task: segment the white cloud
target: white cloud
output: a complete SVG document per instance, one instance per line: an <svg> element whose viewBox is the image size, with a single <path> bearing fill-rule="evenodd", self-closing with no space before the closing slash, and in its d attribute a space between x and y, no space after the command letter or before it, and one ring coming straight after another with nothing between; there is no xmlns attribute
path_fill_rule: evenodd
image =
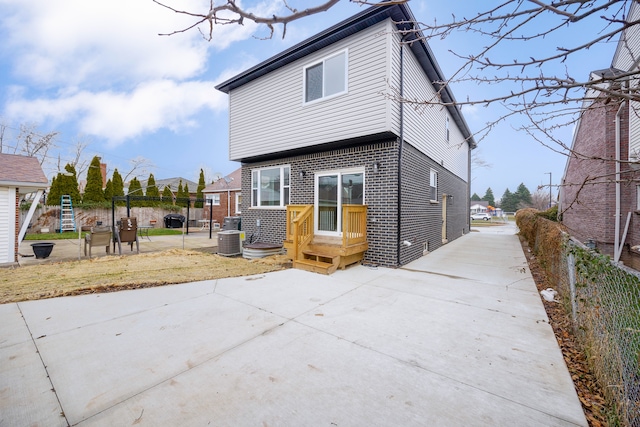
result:
<svg viewBox="0 0 640 427"><path fill-rule="evenodd" d="M214 26L211 43L205 40L197 29L169 36L157 35L187 28L194 23L194 18L178 14L149 0L0 0L3 10L0 20L0 35L3 39L3 58L12 70L12 80L6 83L3 115L20 123L27 121L61 124L73 123L78 131L105 139L113 146L133 138L165 128L176 130L194 125L193 117L204 109L219 111L227 108L227 96L215 90L215 83L202 77L205 72L222 73L217 81L230 77L244 68L237 64L226 71L222 51L234 43L251 37L257 26L249 21L243 26L234 25ZM166 0L167 4L182 10L199 12L208 11L209 2L202 0ZM258 3L253 10L258 14L272 13L280 2ZM209 31L206 24L201 26L204 32Z"/></svg>
<svg viewBox="0 0 640 427"><path fill-rule="evenodd" d="M6 111L8 118L18 118L22 121L33 121L45 118L55 123L60 123L73 119L81 132L106 139L110 145L117 145L128 139L163 128L167 128L176 131L182 128L195 125L189 118L204 109L223 111L227 106L227 99L225 95L215 90L213 81L197 81L178 83L168 80L155 80L140 85L130 92L103 91L99 92L80 91L74 94L52 99L42 98L31 100L18 99L11 102Z"/></svg>
<svg viewBox="0 0 640 427"><path fill-rule="evenodd" d="M103 139L111 146L117 146L130 139L144 137L161 129L179 130L196 125L194 117L203 111L224 111L227 107L227 96L214 89L215 84L240 72L257 61L252 55L234 52L235 63L225 65L226 49L234 43L254 37L258 26L251 22L240 25L219 25L214 27L211 43L205 40L197 29L169 36L157 35L187 28L194 23L194 18L178 14L149 0L0 0L3 13L0 17L0 35L3 39L2 65L13 74L5 84L3 116L17 122L46 122L54 126L72 125L77 132ZM256 15L265 16L281 12L284 4L280 0L262 0L248 5ZM207 11L210 4L208 0L163 0L167 4L180 10L200 12ZM208 23L200 26L203 32L208 33ZM219 76L213 82L211 74Z"/></svg>
<svg viewBox="0 0 640 427"><path fill-rule="evenodd" d="M111 0L71 0L55 1L17 0L2 19L2 25L6 31L5 47L9 48L14 58L14 73L38 85L77 85L88 84L97 85L130 79L136 80L157 77L184 79L196 75L205 67L207 50L217 44L207 44L195 31L169 37L158 36L158 32L181 28L187 25L189 21L178 15L149 1ZM181 6L197 8L196 4L200 2L192 0Z"/></svg>
<svg viewBox="0 0 640 427"><path fill-rule="evenodd" d="M227 48L234 42L250 38L258 26L249 21L242 25L219 25L214 27L211 43L205 40L197 29L169 36L159 36L158 33L168 33L186 28L196 22L195 18L175 13L149 0L61 0L51 1L29 0L0 0L6 10L0 17L0 25L4 30L3 46L11 52L15 74L27 79L33 84L54 87L58 85L104 85L157 78L186 79L195 77L205 69L209 50L219 51ZM181 10L200 13L208 11L209 2L200 0L167 0L167 4ZM253 9L260 14L274 13L274 3L261 3ZM199 25L203 32L208 32L208 23Z"/></svg>

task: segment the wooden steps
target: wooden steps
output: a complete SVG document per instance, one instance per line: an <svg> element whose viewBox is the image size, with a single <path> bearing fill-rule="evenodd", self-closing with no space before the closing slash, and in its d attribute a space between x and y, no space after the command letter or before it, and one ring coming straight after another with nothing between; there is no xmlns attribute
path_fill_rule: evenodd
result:
<svg viewBox="0 0 640 427"><path fill-rule="evenodd" d="M316 239L304 249L302 250L303 258L293 261L293 267L322 274L331 274L339 268L344 269L348 266L359 262L363 259L365 251L369 245L358 245L355 248L343 247L339 244L332 243L326 239Z"/></svg>
<svg viewBox="0 0 640 427"><path fill-rule="evenodd" d="M283 244L288 256L293 260L293 267L324 274L331 274L339 268L343 269L350 265L362 261L369 246L366 237L366 217L367 207L363 205L343 205L342 218L342 236L314 235L314 214L313 205L288 205L285 238Z"/></svg>
<svg viewBox="0 0 640 427"><path fill-rule="evenodd" d="M337 270L338 266L337 264L330 263L322 261L311 259L301 259L293 262L294 267L302 270L314 272L327 275L331 274Z"/></svg>

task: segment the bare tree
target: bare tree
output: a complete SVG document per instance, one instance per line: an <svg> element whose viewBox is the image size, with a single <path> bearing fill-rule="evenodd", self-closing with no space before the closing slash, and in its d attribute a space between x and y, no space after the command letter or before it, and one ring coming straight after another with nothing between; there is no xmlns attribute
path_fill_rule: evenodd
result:
<svg viewBox="0 0 640 427"><path fill-rule="evenodd" d="M492 166L492 164L487 161L482 157L477 149L473 151L472 150L471 159L471 167L472 171L484 168L489 170Z"/></svg>
<svg viewBox="0 0 640 427"><path fill-rule="evenodd" d="M196 27L207 41L213 40L213 30L215 25L242 25L250 21L269 28L269 39L274 35L276 25L282 25L283 39L286 34L287 24L293 21L329 10L339 2L339 0L328 0L302 10L290 7L286 0L282 1L287 13L280 15L260 16L241 6L239 1L233 0L227 0L216 6L214 0L210 0L209 10L200 12L179 10L157 0L152 1L176 13L193 17L194 23L185 28L161 34L163 36L186 32ZM370 2L363 0L350 0L351 2L361 4L380 4L383 2ZM401 1L385 1L385 5L405 2ZM204 31L198 27L202 24L208 25L208 30Z"/></svg>
<svg viewBox="0 0 640 427"><path fill-rule="evenodd" d="M19 130L3 123L0 126L0 152L30 156L36 157L41 165L51 161L48 154L51 149L56 147L55 141L60 132L54 131L44 133L39 130L37 125L32 123L20 125Z"/></svg>
<svg viewBox="0 0 640 427"><path fill-rule="evenodd" d="M531 207L532 207L541 211L548 209L549 205L549 192L544 190L540 188L531 195Z"/></svg>
<svg viewBox="0 0 640 427"><path fill-rule="evenodd" d="M73 147L72 153L73 157L70 162L75 168L79 177L87 171L90 163L89 157L85 154L85 150L90 146L91 140L85 137L79 137Z"/></svg>
<svg viewBox="0 0 640 427"><path fill-rule="evenodd" d="M36 125L32 124L22 124L20 127L20 132L17 137L17 144L15 148L15 152L29 156L37 157L41 165L47 160L47 154L51 148L55 147L54 142L55 137L60 133L56 132L51 132L44 134L38 133Z"/></svg>
<svg viewBox="0 0 640 427"><path fill-rule="evenodd" d="M8 126L5 124L1 122L0 123L0 153L2 153L4 152L4 148L5 134L7 130Z"/></svg>
<svg viewBox="0 0 640 427"><path fill-rule="evenodd" d="M127 182L135 177L138 178L145 179L149 176L150 170L154 168L154 165L152 161L148 159L141 156L139 156L129 160L130 167L128 172L123 176L123 182Z"/></svg>
<svg viewBox="0 0 640 427"><path fill-rule="evenodd" d="M598 2L590 0L563 0L548 2L540 0L506 0L496 6L491 6L471 17L453 17L448 22L408 23L414 27L404 32L412 34L407 44L419 39L445 38L458 31L466 32L484 41L480 50L467 52L449 51L462 62L458 69L445 81L433 82L440 88L431 99L403 99L391 92L390 96L402 102L421 105L443 105L440 93L450 84L472 83L491 88L490 97L469 98L452 102L459 107L466 106L500 104L505 110L475 133L476 140L481 141L499 122L521 116L527 120L519 128L550 149L566 155L581 156L557 136L560 129L575 124L584 108L600 108L599 103L589 103L604 97L606 102L627 100L638 101L640 97L637 91L616 83L622 80L638 78L638 71L611 73L590 74L583 61L573 59L598 44L614 42L623 31L638 25L640 21L629 21L624 18L633 0L611 0ZM505 58L503 51L508 45L510 58ZM527 49L525 43L532 43L536 51ZM563 45L564 40L575 40L572 45ZM593 68L603 68L605 64L593 64Z"/></svg>

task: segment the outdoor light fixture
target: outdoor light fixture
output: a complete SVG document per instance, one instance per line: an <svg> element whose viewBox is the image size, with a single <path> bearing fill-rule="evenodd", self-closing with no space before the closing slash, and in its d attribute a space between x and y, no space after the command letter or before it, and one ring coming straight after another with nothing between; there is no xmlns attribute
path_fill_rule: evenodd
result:
<svg viewBox="0 0 640 427"><path fill-rule="evenodd" d="M377 173L378 171L379 173L380 166L381 166L379 162L377 162L373 164L373 171Z"/></svg>
<svg viewBox="0 0 640 427"><path fill-rule="evenodd" d="M302 169L299 173L299 176L301 179L305 177L306 176L306 172L303 170Z"/></svg>

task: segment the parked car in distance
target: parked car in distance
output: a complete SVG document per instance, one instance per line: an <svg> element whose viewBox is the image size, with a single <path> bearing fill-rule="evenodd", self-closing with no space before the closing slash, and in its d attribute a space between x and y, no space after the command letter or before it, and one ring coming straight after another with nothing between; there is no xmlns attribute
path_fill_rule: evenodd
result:
<svg viewBox="0 0 640 427"><path fill-rule="evenodd" d="M487 221L491 220L491 215L490 215L487 213L476 213L471 215L471 220L483 220Z"/></svg>

